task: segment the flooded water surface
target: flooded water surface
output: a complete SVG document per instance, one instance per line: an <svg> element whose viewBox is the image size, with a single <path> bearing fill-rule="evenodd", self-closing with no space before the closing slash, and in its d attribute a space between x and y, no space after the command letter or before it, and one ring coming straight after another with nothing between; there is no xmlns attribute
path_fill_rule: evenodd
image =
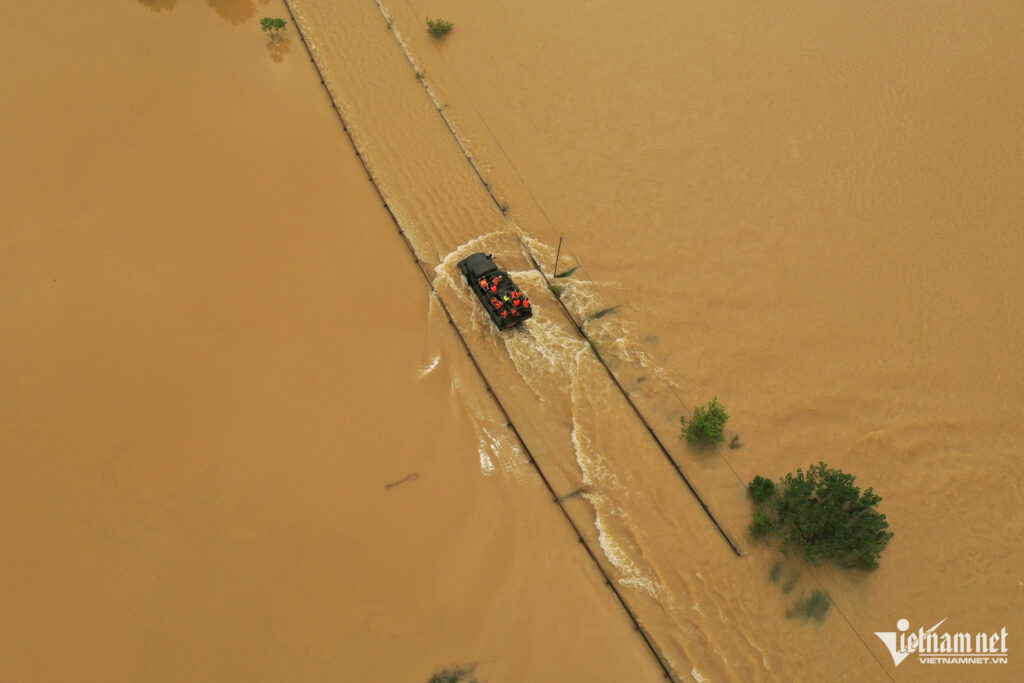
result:
<svg viewBox="0 0 1024 683"><path fill-rule="evenodd" d="M484 681L703 680L1020 680L1015 636L1024 628L1023 544L1024 254L1024 14L1019 3L748 3L480 2L142 1L84 8L76 4L12 9L19 33L5 45L18 67L0 87L3 142L0 243L0 448L5 455L2 677L18 679L425 680L442 666L467 665ZM824 459L877 491L895 535L874 573L808 566L751 541L745 485L756 473L773 478ZM879 637L904 618L917 627L1010 633L1007 666L895 664ZM535 318L514 332L497 333L455 269L475 251L493 253L534 301ZM679 418L716 395L729 408L728 447L692 448L679 439ZM832 600L822 624L787 617L795 602L821 590ZM276 43L259 34L259 16L294 18ZM443 40L426 34L428 15L455 22Z"/></svg>
<svg viewBox="0 0 1024 683"><path fill-rule="evenodd" d="M656 666L526 460L443 316L355 155L293 29L274 46L259 32L257 12L283 14L280 3L111 3L9 7L7 18L20 28L3 47L16 66L0 86L3 135L0 247L0 451L3 455L0 675L3 680L425 680L442 666L472 666L483 679L658 676Z"/></svg>
<svg viewBox="0 0 1024 683"><path fill-rule="evenodd" d="M559 235L564 267L582 264L561 297L580 318L622 305L585 329L746 557L738 561L707 526L702 510L676 498L680 483L595 373L555 337L530 339L533 345L569 351L547 379L507 350L522 379L550 403L569 386L569 402L558 408L570 422L574 459L549 465L594 487L587 501L601 548L680 677L755 678L889 677L893 661L874 632L892 630L900 617L929 626L946 617L970 631L1019 628L1022 603L1020 454L1024 365L1021 360L1024 233L1022 53L1017 36L1024 23L1019 4L904 3L896 7L791 2L755 8L746 3L651 3L637 8L606 2L530 3L373 3L342 9L315 0L293 2L371 167L428 260L495 229L523 237L529 252L551 276ZM774 477L821 460L853 473L878 492L896 535L875 574L804 568L793 594L784 594L766 580L774 557L746 539L742 485L756 473ZM728 406L743 448L703 452L668 442L675 418L716 395ZM829 591L834 607L821 631L783 618L796 596L818 589ZM1013 679L1013 669L930 668L914 662L899 667L900 678ZM424 30L427 16L442 16L456 24L450 36L435 41Z"/></svg>

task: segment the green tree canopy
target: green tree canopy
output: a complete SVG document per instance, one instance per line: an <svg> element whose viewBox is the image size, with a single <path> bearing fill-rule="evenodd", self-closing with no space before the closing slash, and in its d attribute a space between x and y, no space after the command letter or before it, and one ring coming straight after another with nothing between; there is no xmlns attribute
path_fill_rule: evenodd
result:
<svg viewBox="0 0 1024 683"><path fill-rule="evenodd" d="M680 417L680 421L683 427L683 436L690 442L705 441L712 444L721 442L723 438L723 429L729 417L724 406L718 402L717 396L705 406L696 406L693 416L688 422L685 416Z"/></svg>
<svg viewBox="0 0 1024 683"><path fill-rule="evenodd" d="M265 17L260 20L261 28L275 43L279 32L285 28L287 23L285 19L279 18Z"/></svg>
<svg viewBox="0 0 1024 683"><path fill-rule="evenodd" d="M823 559L830 559L845 567L877 568L880 555L893 535L885 516L875 509L881 498L870 488L862 492L854 483L855 477L820 462L804 471L800 469L779 480L779 485L771 488L769 480L757 476L748 486L748 493L754 502L753 521L750 527L751 534L770 542L775 539L784 555L795 549L800 551L809 562L817 564Z"/></svg>

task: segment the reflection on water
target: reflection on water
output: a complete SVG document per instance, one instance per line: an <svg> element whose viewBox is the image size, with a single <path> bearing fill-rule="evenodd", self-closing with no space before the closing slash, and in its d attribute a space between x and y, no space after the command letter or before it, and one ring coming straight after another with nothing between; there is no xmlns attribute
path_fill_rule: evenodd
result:
<svg viewBox="0 0 1024 683"><path fill-rule="evenodd" d="M157 12L170 11L176 8L177 0L138 0L139 3L151 10Z"/></svg>
<svg viewBox="0 0 1024 683"><path fill-rule="evenodd" d="M256 0L207 0L207 3L220 17L233 24L241 24L253 17L257 10ZM260 4L265 4L270 0L260 0Z"/></svg>
<svg viewBox="0 0 1024 683"><path fill-rule="evenodd" d="M274 62L281 63L290 50L291 42L289 38L280 34L276 40L271 40L266 43L266 48L269 55Z"/></svg>

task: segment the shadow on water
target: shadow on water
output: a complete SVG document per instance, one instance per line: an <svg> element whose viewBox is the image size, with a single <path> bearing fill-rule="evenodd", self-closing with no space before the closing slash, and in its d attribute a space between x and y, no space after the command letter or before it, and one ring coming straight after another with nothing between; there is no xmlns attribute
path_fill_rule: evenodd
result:
<svg viewBox="0 0 1024 683"><path fill-rule="evenodd" d="M255 15L257 8L257 4L256 0L207 0L207 4L222 18L232 24L240 24L250 19ZM265 4L270 0L259 0L259 4Z"/></svg>
<svg viewBox="0 0 1024 683"><path fill-rule="evenodd" d="M277 63L282 63L285 57L290 52L290 40L286 37L280 35L276 41L268 41L266 44L267 51L273 61Z"/></svg>
<svg viewBox="0 0 1024 683"><path fill-rule="evenodd" d="M177 4L177 0L138 0L140 4L155 12L171 11L175 9Z"/></svg>

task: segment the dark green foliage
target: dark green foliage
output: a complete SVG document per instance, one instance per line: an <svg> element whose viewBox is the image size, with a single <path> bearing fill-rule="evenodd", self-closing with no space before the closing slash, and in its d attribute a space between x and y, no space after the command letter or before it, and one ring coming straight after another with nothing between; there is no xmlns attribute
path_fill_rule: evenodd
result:
<svg viewBox="0 0 1024 683"><path fill-rule="evenodd" d="M560 273L556 273L555 276L557 278L565 278L569 277L575 273L579 267L578 265L570 268Z"/></svg>
<svg viewBox="0 0 1024 683"><path fill-rule="evenodd" d="M823 622L830 605L830 599L827 593L822 591L814 591L809 597L798 600L792 608L787 611L787 617L801 616L806 621L813 619L818 622Z"/></svg>
<svg viewBox="0 0 1024 683"><path fill-rule="evenodd" d="M753 520L749 527L749 531L752 536L756 538L761 538L771 531L774 525L774 521L761 510L755 510L753 516Z"/></svg>
<svg viewBox="0 0 1024 683"><path fill-rule="evenodd" d="M684 428L684 435L688 442L705 441L712 444L721 442L723 438L723 428L729 417L725 409L715 398L705 406L699 406L695 408L693 416L688 422L684 415L680 420Z"/></svg>
<svg viewBox="0 0 1024 683"><path fill-rule="evenodd" d="M748 484L748 494L755 503L761 503L772 497L775 493L775 483L771 480L758 475Z"/></svg>
<svg viewBox="0 0 1024 683"><path fill-rule="evenodd" d="M798 573L794 572L787 580L783 585L781 589L784 594L787 594L792 591L798 581L799 577Z"/></svg>
<svg viewBox="0 0 1024 683"><path fill-rule="evenodd" d="M549 283L548 288L555 296L560 298L563 292L563 287L557 284L553 283Z"/></svg>
<svg viewBox="0 0 1024 683"><path fill-rule="evenodd" d="M470 665L469 667L456 667L445 669L435 674L429 679L428 683L461 683L464 681L467 683L479 683L478 679L469 677L475 667Z"/></svg>
<svg viewBox="0 0 1024 683"><path fill-rule="evenodd" d="M442 37L448 34L453 29L453 23L442 19L433 19L427 18L426 23L428 28L428 32L434 37Z"/></svg>
<svg viewBox="0 0 1024 683"><path fill-rule="evenodd" d="M796 549L810 562L817 565L822 559L830 559L845 567L877 568L880 555L893 535L885 516L874 509L882 499L869 488L863 492L854 483L855 477L821 463L808 468L806 473L800 469L785 476L770 495L764 494L768 489L756 479L747 487L755 504L751 534L767 538L768 533L778 541L780 550L785 554ZM752 490L756 489L764 498L756 499Z"/></svg>
<svg viewBox="0 0 1024 683"><path fill-rule="evenodd" d="M276 42L279 31L283 30L286 26L286 20L279 18L264 17L260 21L261 28L268 36L271 40Z"/></svg>
<svg viewBox="0 0 1024 683"><path fill-rule="evenodd" d="M781 563L777 562L772 566L769 577L772 584L777 584L781 577L782 572L782 568Z"/></svg>

